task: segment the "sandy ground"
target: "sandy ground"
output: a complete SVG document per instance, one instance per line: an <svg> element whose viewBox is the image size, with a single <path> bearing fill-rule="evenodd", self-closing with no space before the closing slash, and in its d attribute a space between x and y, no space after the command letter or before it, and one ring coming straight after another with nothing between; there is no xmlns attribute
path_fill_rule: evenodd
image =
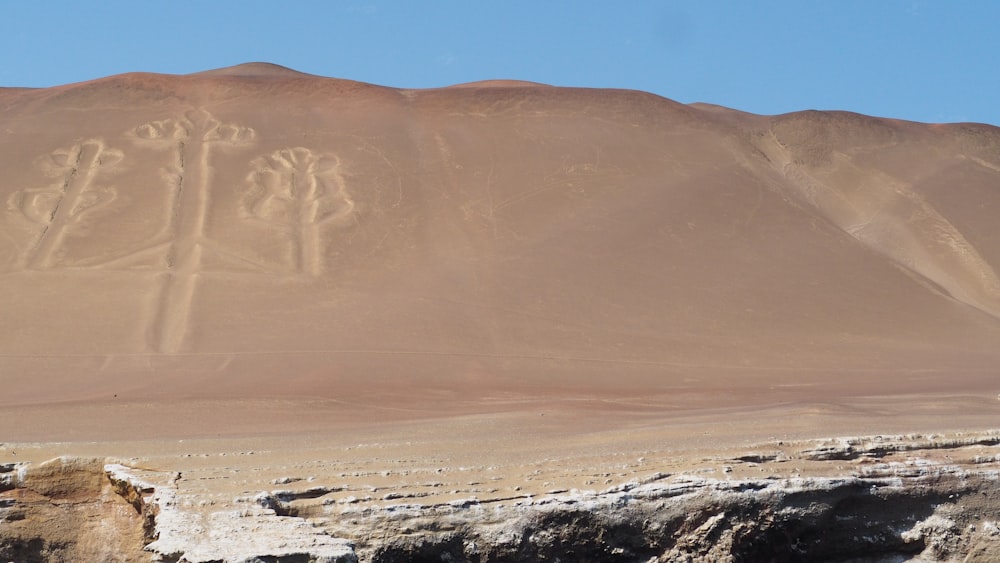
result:
<svg viewBox="0 0 1000 563"><path fill-rule="evenodd" d="M997 426L1000 404L995 395L915 395L788 403L756 407L670 409L651 402L631 407L599 400L538 400L512 404L468 405L462 410L439 403L421 412L403 412L318 400L196 402L46 406L7 410L17 420L15 440L0 445L0 463L25 462L39 463L63 455L100 458L132 467L181 473L180 491L220 504L272 490L324 488L324 500L385 504L386 500L431 505L471 498L484 502L538 496L575 489L597 491L660 473L707 472L718 478L762 477L753 468L721 473L731 460L759 452L786 452L791 459L807 440L853 436L974 434ZM834 475L848 471L831 463L799 464L769 465L768 476ZM74 421L58 442L51 439L55 419Z"/></svg>

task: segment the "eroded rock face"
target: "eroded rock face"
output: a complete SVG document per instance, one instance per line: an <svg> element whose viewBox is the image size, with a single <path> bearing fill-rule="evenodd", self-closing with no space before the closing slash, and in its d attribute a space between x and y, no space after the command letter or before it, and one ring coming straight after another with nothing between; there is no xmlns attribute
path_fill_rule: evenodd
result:
<svg viewBox="0 0 1000 563"><path fill-rule="evenodd" d="M384 514L383 526L401 526L410 532L382 544L366 544L370 561L395 562L418 560L485 561L707 561L905 560L919 555L927 560L960 560L968 555L993 560L1000 554L996 518L995 479L935 473L925 479L901 483L894 479L823 479L723 482L708 480L640 486L627 492L555 499L532 507L478 511L472 520L443 530L433 517L412 515L403 519ZM453 512L445 520L458 520ZM984 510L984 498L992 507Z"/></svg>
<svg viewBox="0 0 1000 563"><path fill-rule="evenodd" d="M348 562L459 561L471 562L542 561L906 561L996 561L1000 556L1000 495L995 434L947 440L917 436L846 439L807 443L798 449L706 459L705 467L674 474L658 472L599 491L555 490L543 495L439 501L385 495L381 503L354 499L332 501L338 486L290 477L274 484L288 487L232 498L228 503L207 500L186 490L182 475L87 459L61 458L36 466L6 464L0 503L0 558L16 561ZM767 465L785 467L776 478ZM773 476L758 479L749 475L766 472ZM851 465L830 465L847 459Z"/></svg>
<svg viewBox="0 0 1000 563"><path fill-rule="evenodd" d="M151 561L151 554L143 550L146 536L143 515L116 492L103 470L104 461L96 459L58 458L34 467L5 465L7 478L0 484L0 560L23 562L68 562L91 561L126 562Z"/></svg>

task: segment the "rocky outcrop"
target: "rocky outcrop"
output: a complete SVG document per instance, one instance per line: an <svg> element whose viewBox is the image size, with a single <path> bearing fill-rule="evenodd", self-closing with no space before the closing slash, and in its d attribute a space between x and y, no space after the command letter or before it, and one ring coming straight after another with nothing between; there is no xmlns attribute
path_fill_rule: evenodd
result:
<svg viewBox="0 0 1000 563"><path fill-rule="evenodd" d="M994 561L1000 554L996 478L937 468L906 478L890 470L886 475L860 478L822 478L732 481L683 477L596 494L565 495L507 507L462 506L431 510L396 508L369 515L368 530L401 530L386 542L373 532L358 543L367 560L383 562L426 560L475 561L793 561L904 560L919 555L928 560L961 560L968 556Z"/></svg>
<svg viewBox="0 0 1000 563"><path fill-rule="evenodd" d="M419 504L390 494L376 502L354 499L332 501L334 486L291 478L274 483L289 487L236 497L221 505L185 492L180 474L125 466L100 460L60 458L40 465L11 464L0 467L0 559L18 561L331 562L465 561L470 562L529 561L905 561L994 561L1000 559L1000 447L995 433L959 437L907 436L828 440L806 444L794 450L763 448L736 456L705 459L703 467L673 474L656 473L598 491L553 490L546 494L484 500L469 498Z"/></svg>
<svg viewBox="0 0 1000 563"><path fill-rule="evenodd" d="M73 562L88 561L129 562L150 561L150 553L143 551L146 536L153 530L144 531L143 515L119 494L103 472L104 461L99 459L57 458L34 467L16 464L0 465L0 560L21 562Z"/></svg>

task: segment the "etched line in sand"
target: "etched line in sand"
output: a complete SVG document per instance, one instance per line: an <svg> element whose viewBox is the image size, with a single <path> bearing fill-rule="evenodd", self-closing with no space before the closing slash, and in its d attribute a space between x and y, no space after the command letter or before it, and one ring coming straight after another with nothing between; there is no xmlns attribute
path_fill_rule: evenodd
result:
<svg viewBox="0 0 1000 563"><path fill-rule="evenodd" d="M115 188L95 186L95 179L101 169L111 169L123 159L123 153L115 149L109 149L101 139L89 139L65 149L55 151L40 161L39 165L47 176L56 179L56 183L40 188L27 188L14 193L8 201L9 210L17 212L30 221L42 226L38 237L23 259L27 268L42 270L52 268L68 233L94 212L109 205L117 196Z"/></svg>
<svg viewBox="0 0 1000 563"><path fill-rule="evenodd" d="M167 251L168 272L164 273L152 335L156 350L166 353L178 352L181 348L186 334L205 242L205 230L211 198L211 157L213 148L222 145L237 147L251 144L256 136L252 128L237 125L221 123L204 110L195 110L187 114L183 123L186 134L178 133L179 129L173 129L179 152L179 185L171 212L174 235Z"/></svg>
<svg viewBox="0 0 1000 563"><path fill-rule="evenodd" d="M276 227L291 238L293 249L291 260L293 271L317 276L323 271L322 232L324 228L349 215L354 210L354 203L345 189L345 183L340 171L340 159L333 155L316 153L304 147L282 149L256 159L252 163L254 171L246 178L251 185L247 199L248 217Z"/></svg>
<svg viewBox="0 0 1000 563"><path fill-rule="evenodd" d="M172 154L172 160L160 170L161 176L169 188L168 205L165 209L166 214L163 230L151 240L148 248L167 247L173 235L180 211L181 195L185 184L184 167L185 147L194 126L190 120L169 118L145 123L135 128L129 135L136 144L156 150L166 150Z"/></svg>

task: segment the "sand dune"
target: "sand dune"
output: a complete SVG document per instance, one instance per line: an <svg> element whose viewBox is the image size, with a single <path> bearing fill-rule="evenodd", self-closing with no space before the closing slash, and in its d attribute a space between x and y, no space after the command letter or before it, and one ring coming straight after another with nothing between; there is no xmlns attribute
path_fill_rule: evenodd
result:
<svg viewBox="0 0 1000 563"><path fill-rule="evenodd" d="M48 89L0 89L0 440L54 442L336 432L423 419L452 420L458 429L471 417L534 417L547 410L587 436L642 427L677 439L696 418L714 442L743 443L787 432L801 438L850 433L988 427L998 413L1000 354L1000 128L973 124L921 124L836 112L759 116L704 104L685 105L639 91L561 88L515 81L490 81L429 90L402 90L309 75L274 65L258 63L182 76L129 74ZM790 427L772 417L798 413Z"/></svg>

